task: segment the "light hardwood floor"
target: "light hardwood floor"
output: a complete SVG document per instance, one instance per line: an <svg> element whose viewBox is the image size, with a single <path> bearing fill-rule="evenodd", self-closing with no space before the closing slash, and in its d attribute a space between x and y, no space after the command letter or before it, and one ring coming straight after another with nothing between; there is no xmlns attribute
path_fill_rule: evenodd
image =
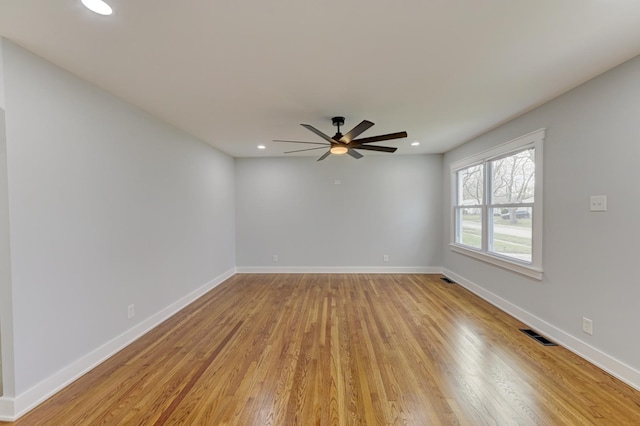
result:
<svg viewBox="0 0 640 426"><path fill-rule="evenodd" d="M640 393L560 347L544 347L517 330L524 325L458 286L441 282L438 275L369 275L309 274L269 275L237 274L19 420L17 425L224 425L329 425L333 424L488 425L640 425Z"/></svg>

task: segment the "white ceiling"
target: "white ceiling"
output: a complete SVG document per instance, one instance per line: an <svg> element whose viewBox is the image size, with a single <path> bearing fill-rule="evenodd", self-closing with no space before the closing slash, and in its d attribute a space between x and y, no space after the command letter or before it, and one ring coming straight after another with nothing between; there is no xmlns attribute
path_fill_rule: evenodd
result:
<svg viewBox="0 0 640 426"><path fill-rule="evenodd" d="M115 14L104 18L85 9L78 0L1 0L0 5L0 34L54 63L190 133L233 156L270 156L298 146L272 143L272 138L320 142L320 138L298 125L305 122L333 136L330 116L345 115L344 133L365 118L377 124L361 137L406 130L410 138L380 144L400 147L397 153L438 153L446 151L570 89L640 53L640 0L407 0L400 2L384 0L239 0L225 1L197 0L109 0ZM267 150L257 151L257 144L266 144ZM420 147L410 147L412 141L420 141Z"/></svg>

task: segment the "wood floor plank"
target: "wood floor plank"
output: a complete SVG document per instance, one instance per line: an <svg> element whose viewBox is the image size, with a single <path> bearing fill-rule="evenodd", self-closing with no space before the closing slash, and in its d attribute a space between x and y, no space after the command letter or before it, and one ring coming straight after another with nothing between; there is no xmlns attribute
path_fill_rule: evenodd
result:
<svg viewBox="0 0 640 426"><path fill-rule="evenodd" d="M524 325L455 284L445 284L436 275L337 274L237 274L18 420L15 425L401 425L640 425L640 393L563 348L542 346L519 331Z"/></svg>

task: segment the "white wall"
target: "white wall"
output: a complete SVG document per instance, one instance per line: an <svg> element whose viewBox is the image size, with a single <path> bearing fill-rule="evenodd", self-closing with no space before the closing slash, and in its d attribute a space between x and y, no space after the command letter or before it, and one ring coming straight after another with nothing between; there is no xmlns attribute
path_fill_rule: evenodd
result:
<svg viewBox="0 0 640 426"><path fill-rule="evenodd" d="M4 83L4 77L3 54L3 39L4 38L0 37L0 109L4 110L5 106Z"/></svg>
<svg viewBox="0 0 640 426"><path fill-rule="evenodd" d="M233 159L35 56L4 40L7 151L13 305L15 395L19 396L46 379L220 276L232 271L235 265L234 218L234 168ZM127 307L135 303L135 318L127 320Z"/></svg>
<svg viewBox="0 0 640 426"><path fill-rule="evenodd" d="M449 241L450 219L445 220L443 266L482 293L502 302L584 355L620 375L627 374L626 380L640 389L640 341L637 337L638 305L640 290L635 266L640 258L640 193L638 187L640 173L640 58L635 58L525 115L446 154L443 175L443 191L449 191L449 164L460 159L539 128L547 128L544 150L544 234L543 257L544 277L541 283L450 251L447 245ZM589 212L589 195L608 195L608 211L604 213ZM583 316L593 319L594 329L593 337L585 334L581 330ZM445 218L451 217L449 204L444 207Z"/></svg>
<svg viewBox="0 0 640 426"><path fill-rule="evenodd" d="M0 37L0 395L11 393L13 389L13 355L11 350L12 346L12 312L11 303L9 231L8 189L7 176L6 141L4 101L4 67L2 57L3 39ZM2 346L3 340L9 343Z"/></svg>
<svg viewBox="0 0 640 426"><path fill-rule="evenodd" d="M11 275L10 270L9 231L8 190L7 179L7 172L5 126L5 117L4 110L0 107L0 396L4 394L11 394L13 387L13 357L10 350L12 339ZM2 341L9 342L3 346Z"/></svg>
<svg viewBox="0 0 640 426"><path fill-rule="evenodd" d="M441 186L442 155L401 156L397 155L366 155L360 159L332 156L319 163L314 157L261 158L236 158L236 181L237 265L240 270L283 268L292 270L313 268L363 270L382 268L389 270L410 270L441 265ZM272 261L272 255L279 255L278 263ZM389 256L389 262L382 262L385 254Z"/></svg>

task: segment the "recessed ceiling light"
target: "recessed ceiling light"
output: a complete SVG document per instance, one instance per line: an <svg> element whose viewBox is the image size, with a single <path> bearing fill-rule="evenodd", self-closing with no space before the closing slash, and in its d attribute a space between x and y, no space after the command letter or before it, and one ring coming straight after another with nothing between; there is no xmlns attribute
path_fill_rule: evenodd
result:
<svg viewBox="0 0 640 426"><path fill-rule="evenodd" d="M257 148L262 150L266 149L266 146L264 145L258 145Z"/></svg>
<svg viewBox="0 0 640 426"><path fill-rule="evenodd" d="M415 141L411 143L411 146L419 146L420 144L420 142L416 141Z"/></svg>
<svg viewBox="0 0 640 426"><path fill-rule="evenodd" d="M111 15L113 11L111 7L105 2L101 0L81 0L84 6L90 10L98 14L103 15Z"/></svg>

